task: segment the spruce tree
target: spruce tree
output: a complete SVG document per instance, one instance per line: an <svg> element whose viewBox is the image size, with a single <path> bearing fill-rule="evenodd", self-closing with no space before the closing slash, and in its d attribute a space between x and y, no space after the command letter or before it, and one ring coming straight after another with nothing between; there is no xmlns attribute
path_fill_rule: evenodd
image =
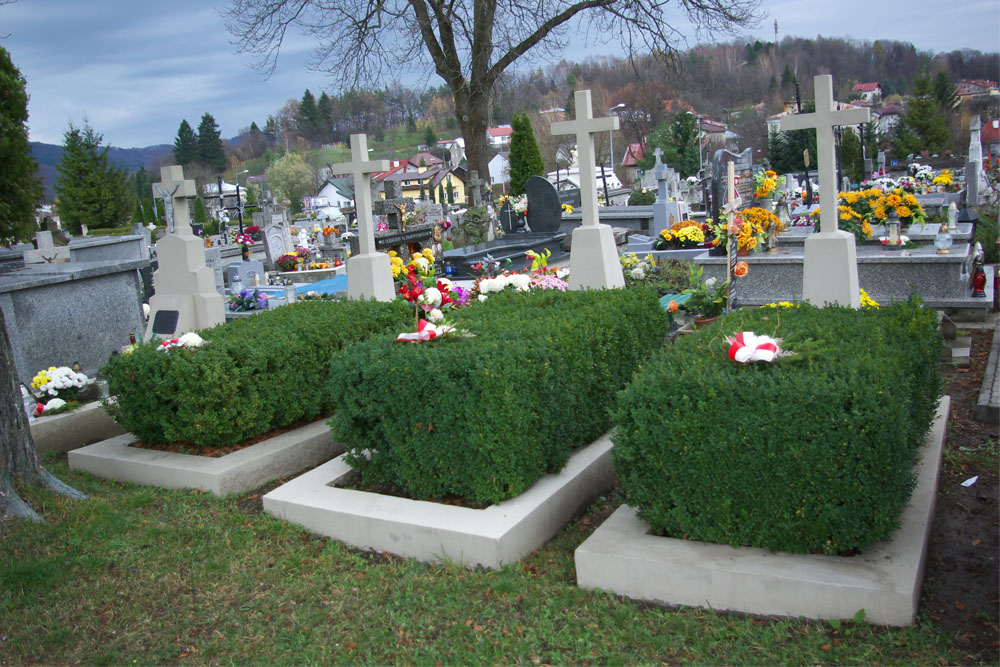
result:
<svg viewBox="0 0 1000 667"><path fill-rule="evenodd" d="M334 106L333 101L327 93L323 92L320 97L317 104L317 116L319 125L318 132L318 140L322 142L329 142L332 136L332 130L334 115Z"/></svg>
<svg viewBox="0 0 1000 667"><path fill-rule="evenodd" d="M426 127L423 139L425 144L429 149L435 147L437 142L437 136L431 124L428 124Z"/></svg>
<svg viewBox="0 0 1000 667"><path fill-rule="evenodd" d="M917 155L925 150L932 154L940 152L946 148L950 139L950 134L948 130L946 114L935 94L935 89L930 77L920 77L915 80L911 97L907 103L905 113L901 121L897 126L893 141L893 148L899 158L911 154Z"/></svg>
<svg viewBox="0 0 1000 667"><path fill-rule="evenodd" d="M512 119L512 132L509 156L511 195L518 196L524 193L524 184L531 175L545 175L544 165L530 120L526 114L515 114Z"/></svg>
<svg viewBox="0 0 1000 667"><path fill-rule="evenodd" d="M199 160L198 147L198 137L193 130L185 118L180 124L177 135L175 139L173 152L176 163L182 166L187 166Z"/></svg>
<svg viewBox="0 0 1000 667"><path fill-rule="evenodd" d="M126 224L133 210L133 194L129 185L127 172L123 168L110 164L107 146L102 147L103 136L85 123L83 128L77 128L71 123L64 136L63 153L57 167L59 175L56 185L58 207L63 225L75 233L79 233L81 223L92 229L118 227Z"/></svg>
<svg viewBox="0 0 1000 667"><path fill-rule="evenodd" d="M193 222L203 224L208 223L208 215L206 206L200 194L195 199L193 206Z"/></svg>
<svg viewBox="0 0 1000 667"><path fill-rule="evenodd" d="M318 110L315 98L310 91L306 89L298 107L298 113L299 129L308 141L312 141L316 139L318 127L320 126Z"/></svg>
<svg viewBox="0 0 1000 667"><path fill-rule="evenodd" d="M35 209L43 195L42 186L36 177L37 165L32 156L28 141L27 108L28 97L24 79L4 48L0 47L0 122L0 242L8 240L25 240L31 237L35 229Z"/></svg>
<svg viewBox="0 0 1000 667"><path fill-rule="evenodd" d="M197 141L198 151L198 161L213 171L218 172L225 167L225 155L218 126L213 116L206 112L202 117L199 125Z"/></svg>

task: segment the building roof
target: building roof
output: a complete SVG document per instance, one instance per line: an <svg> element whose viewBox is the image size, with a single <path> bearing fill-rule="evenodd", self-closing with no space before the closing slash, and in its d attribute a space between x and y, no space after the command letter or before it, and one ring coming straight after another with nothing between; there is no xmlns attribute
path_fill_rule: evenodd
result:
<svg viewBox="0 0 1000 667"><path fill-rule="evenodd" d="M394 161L390 161L390 169L384 172L372 174L372 179L377 182L381 182L388 176L395 173L407 171L410 166L411 166L408 160Z"/></svg>
<svg viewBox="0 0 1000 667"><path fill-rule="evenodd" d="M881 87L879 82L867 82L865 83L858 83L853 86L852 91L869 92L873 92Z"/></svg>
<svg viewBox="0 0 1000 667"><path fill-rule="evenodd" d="M502 126L487 128L487 134L492 137L499 137L508 136L512 135L512 127L509 125L500 125Z"/></svg>
<svg viewBox="0 0 1000 667"><path fill-rule="evenodd" d="M1000 142L1000 120L994 119L985 122L981 128L981 144L991 144Z"/></svg>
<svg viewBox="0 0 1000 667"><path fill-rule="evenodd" d="M409 163L417 167L421 166L421 162L423 162L423 166L429 167L442 164L443 160L426 151L422 151L417 153L414 157L409 159Z"/></svg>
<svg viewBox="0 0 1000 667"><path fill-rule="evenodd" d="M876 113L879 117L889 115L901 115L903 112L903 108L897 105L889 105L881 108L876 111Z"/></svg>

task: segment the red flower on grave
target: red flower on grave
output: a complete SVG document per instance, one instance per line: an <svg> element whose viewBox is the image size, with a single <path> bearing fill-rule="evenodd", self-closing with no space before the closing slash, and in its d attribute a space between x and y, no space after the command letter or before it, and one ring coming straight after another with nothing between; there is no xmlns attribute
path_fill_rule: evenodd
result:
<svg viewBox="0 0 1000 667"><path fill-rule="evenodd" d="M416 303L418 298L424 291L424 287L419 277L412 272L407 275L408 283L403 284L398 291L401 296L408 301Z"/></svg>
<svg viewBox="0 0 1000 667"><path fill-rule="evenodd" d="M449 286L442 281L437 281L436 286L441 294L441 301L440 308L447 304L455 302L451 296L451 292Z"/></svg>

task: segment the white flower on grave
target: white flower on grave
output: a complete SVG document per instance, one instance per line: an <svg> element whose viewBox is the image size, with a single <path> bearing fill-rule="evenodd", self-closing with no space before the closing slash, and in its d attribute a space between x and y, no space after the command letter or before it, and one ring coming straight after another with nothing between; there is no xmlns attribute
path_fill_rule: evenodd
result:
<svg viewBox="0 0 1000 667"><path fill-rule="evenodd" d="M46 403L42 411L45 412L59 408L63 407L67 404L63 399L57 398L53 398Z"/></svg>
<svg viewBox="0 0 1000 667"><path fill-rule="evenodd" d="M568 276L570 272L570 268L558 268L556 271L556 277L563 280Z"/></svg>
<svg viewBox="0 0 1000 667"><path fill-rule="evenodd" d="M442 299L442 294L437 288L431 287L425 289L423 293L418 298L418 302L419 304L428 306L433 309L437 308L441 305Z"/></svg>
<svg viewBox="0 0 1000 667"><path fill-rule="evenodd" d="M181 336L177 341L178 346L195 348L203 346L205 342L199 335L193 332L189 332Z"/></svg>
<svg viewBox="0 0 1000 667"><path fill-rule="evenodd" d="M507 284L520 291L530 291L531 277L529 274L514 274L508 277Z"/></svg>
<svg viewBox="0 0 1000 667"><path fill-rule="evenodd" d="M150 231L154 231L156 228L156 227L155 223L149 222L151 223L148 223L147 227Z"/></svg>
<svg viewBox="0 0 1000 667"><path fill-rule="evenodd" d="M447 292L454 292L454 286L453 282L449 279L445 278L441 278L437 281Z"/></svg>
<svg viewBox="0 0 1000 667"><path fill-rule="evenodd" d="M442 321L444 317L443 313L439 308L434 308L428 312L428 318L432 323L436 323Z"/></svg>
<svg viewBox="0 0 1000 667"><path fill-rule="evenodd" d="M645 270L642 266L638 266L629 271L632 278L641 280L645 278Z"/></svg>
<svg viewBox="0 0 1000 667"><path fill-rule="evenodd" d="M151 311L150 307L148 303L143 303L142 306L143 315L144 319L148 320Z"/></svg>
<svg viewBox="0 0 1000 667"><path fill-rule="evenodd" d="M487 294L493 292L501 292L507 285L507 277L502 275L495 277L482 280L479 285L480 294Z"/></svg>
<svg viewBox="0 0 1000 667"><path fill-rule="evenodd" d="M425 257L421 255L417 255L412 260L417 266L419 270L424 271L428 270L428 261Z"/></svg>
<svg viewBox="0 0 1000 667"><path fill-rule="evenodd" d="M488 296L484 294L480 294L477 299L481 302L485 302L487 300Z"/></svg>
<svg viewBox="0 0 1000 667"><path fill-rule="evenodd" d="M705 284L705 288L710 290L710 289L714 288L715 285L717 281L717 279L713 277L708 279L707 279L704 284Z"/></svg>

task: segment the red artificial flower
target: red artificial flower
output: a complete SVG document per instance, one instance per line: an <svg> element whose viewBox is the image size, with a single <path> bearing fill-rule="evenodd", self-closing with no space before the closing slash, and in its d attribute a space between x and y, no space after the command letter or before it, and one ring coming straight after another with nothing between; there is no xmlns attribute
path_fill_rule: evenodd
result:
<svg viewBox="0 0 1000 667"><path fill-rule="evenodd" d="M455 302L451 295L450 289L447 286L443 281L438 281L436 284L437 289L441 292L441 306L444 306L446 304Z"/></svg>
<svg viewBox="0 0 1000 667"><path fill-rule="evenodd" d="M404 283L397 292L405 298L408 301L415 303L420 295L424 292L424 287L421 281L414 273L411 273L407 276L409 284Z"/></svg>

